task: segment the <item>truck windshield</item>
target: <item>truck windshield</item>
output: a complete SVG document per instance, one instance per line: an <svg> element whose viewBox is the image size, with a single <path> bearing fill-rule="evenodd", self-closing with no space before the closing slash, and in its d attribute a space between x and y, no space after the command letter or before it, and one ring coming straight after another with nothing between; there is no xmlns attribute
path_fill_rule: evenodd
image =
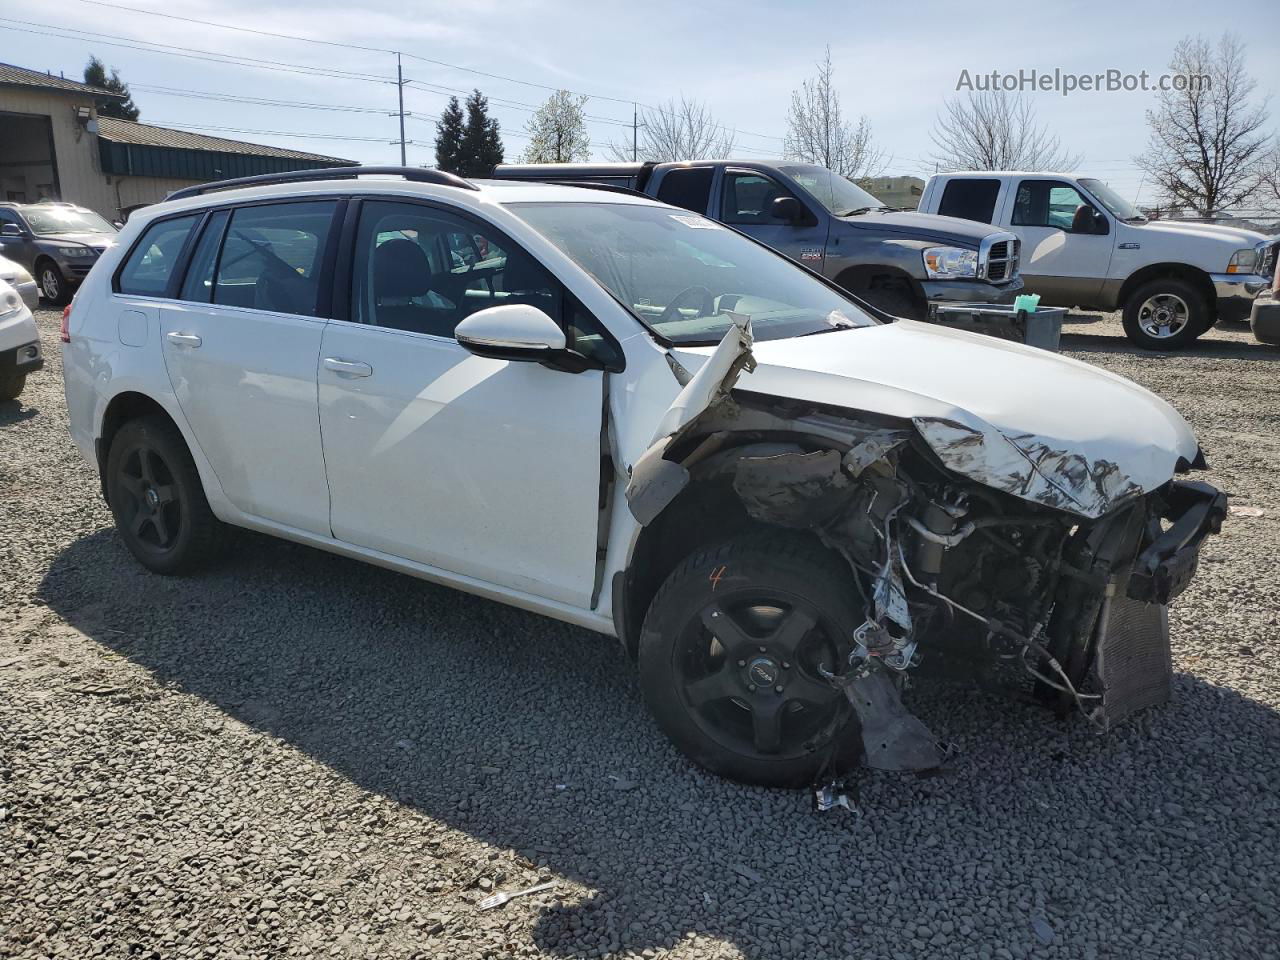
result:
<svg viewBox="0 0 1280 960"><path fill-rule="evenodd" d="M22 213L30 225L32 232L38 235L53 235L73 233L113 234L117 232L115 227L97 214L90 211L50 205L46 208L26 207L22 209Z"/></svg>
<svg viewBox="0 0 1280 960"><path fill-rule="evenodd" d="M701 215L654 204L620 203L510 203L509 208L563 251L651 329L672 342L689 345L718 343L732 324L750 318L754 336L761 340L780 339L876 324L850 300L781 255Z"/></svg>
<svg viewBox="0 0 1280 960"><path fill-rule="evenodd" d="M1121 221L1134 222L1144 222L1148 219L1132 204L1099 180L1091 178L1080 178L1079 183L1084 187L1116 217Z"/></svg>
<svg viewBox="0 0 1280 960"><path fill-rule="evenodd" d="M787 164L777 168L792 178L810 193L831 213L838 216L854 212L883 208L884 204L850 181L821 166L804 164Z"/></svg>

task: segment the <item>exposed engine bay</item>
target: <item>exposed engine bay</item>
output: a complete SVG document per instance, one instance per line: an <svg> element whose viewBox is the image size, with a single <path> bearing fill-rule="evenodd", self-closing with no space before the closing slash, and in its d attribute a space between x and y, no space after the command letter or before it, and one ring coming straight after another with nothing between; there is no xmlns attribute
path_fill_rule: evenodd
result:
<svg viewBox="0 0 1280 960"><path fill-rule="evenodd" d="M753 522L810 533L845 560L866 620L847 639L841 661L823 677L844 693L859 723L865 766L887 770L922 770L940 766L946 754L939 738L904 707L900 696L912 671L926 664L1078 714L1103 731L1136 710L1168 700L1172 677L1167 607L1194 575L1200 541L1221 528L1227 496L1207 484L1172 478L1159 489L1144 492L1113 465L1054 450L1034 437L984 434L967 424L926 418L898 419L729 389L751 356L746 349L725 373L716 399L654 446L635 465L627 494L632 513L645 525L691 483L731 490Z"/></svg>

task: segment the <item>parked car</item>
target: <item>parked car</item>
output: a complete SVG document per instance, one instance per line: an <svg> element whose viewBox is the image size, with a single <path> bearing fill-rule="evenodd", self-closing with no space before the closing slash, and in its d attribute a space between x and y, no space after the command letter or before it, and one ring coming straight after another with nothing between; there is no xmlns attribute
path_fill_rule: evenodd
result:
<svg viewBox="0 0 1280 960"><path fill-rule="evenodd" d="M774 248L891 315L927 320L930 303L952 301L1010 303L1021 290L1018 243L1013 235L972 226L962 220L891 209L852 182L820 166L796 162L732 161L700 161L676 163L499 165L495 178L572 184L593 183L631 189L725 223Z"/></svg>
<svg viewBox="0 0 1280 960"><path fill-rule="evenodd" d="M76 289L102 254L116 241L117 228L92 210L69 203L42 201L33 204L0 203L0 255L19 263L36 278L41 295L50 303L58 307L69 303Z"/></svg>
<svg viewBox="0 0 1280 960"><path fill-rule="evenodd" d="M25 387L27 376L44 366L38 332L32 313L17 290L5 280L0 279L0 402L18 398Z"/></svg>
<svg viewBox="0 0 1280 960"><path fill-rule="evenodd" d="M249 528L459 588L616 637L639 662L641 689L661 728L699 765L746 782L794 785L864 752L868 765L898 769L937 765L937 742L897 699L903 676L923 658L1024 665L1047 697L1079 707L1100 723L1144 701L1171 669L1165 607L1192 578L1201 541L1221 523L1226 497L1183 474L1206 466L1190 427L1168 404L1130 381L1056 354L908 320L881 324L838 286L707 217L631 194L542 184L475 184L435 170L372 167L281 174L186 189L134 216L66 313L61 349L71 436L98 472L121 539L139 563L159 574L189 573L212 559L230 525Z"/></svg>
<svg viewBox="0 0 1280 960"><path fill-rule="evenodd" d="M1046 305L1122 311L1126 336L1144 349L1166 350L1184 347L1209 330L1218 319L1247 320L1253 299L1270 284L1263 262L1274 257L1278 241L1253 231L1222 226L1147 219L1139 210L1100 180L1071 174L1004 172L937 174L927 182L920 204L921 211L989 223L1015 233L1022 241L1022 272L1027 293L1038 293Z"/></svg>
<svg viewBox="0 0 1280 960"><path fill-rule="evenodd" d="M0 257L0 279L6 282L16 290L28 308L33 311L38 307L40 295L36 282L29 271L20 264L4 257Z"/></svg>

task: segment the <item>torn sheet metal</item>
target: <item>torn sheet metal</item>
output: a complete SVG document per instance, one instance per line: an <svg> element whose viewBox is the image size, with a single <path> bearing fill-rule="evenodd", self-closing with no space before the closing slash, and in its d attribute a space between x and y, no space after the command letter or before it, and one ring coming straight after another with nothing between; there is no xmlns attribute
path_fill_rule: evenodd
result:
<svg viewBox="0 0 1280 960"><path fill-rule="evenodd" d="M732 485L751 516L764 522L796 529L815 529L823 526L848 505L854 484L843 470L841 454L833 449L811 452L786 452L771 456L745 458L738 463Z"/></svg>
<svg viewBox="0 0 1280 960"><path fill-rule="evenodd" d="M863 666L851 676L836 681L858 716L864 748L864 766L887 771L917 771L933 769L941 766L944 756L942 746L925 725L902 705L897 685L883 669Z"/></svg>
<svg viewBox="0 0 1280 960"><path fill-rule="evenodd" d="M1091 519L1100 517L1126 501L1142 495L1143 489L1122 473L1116 463L1103 459L1090 460L1079 453L1055 448L1043 439L1032 434L1007 435L993 428L982 429L950 419L918 417L913 421L922 436L948 469L965 477L1023 499Z"/></svg>

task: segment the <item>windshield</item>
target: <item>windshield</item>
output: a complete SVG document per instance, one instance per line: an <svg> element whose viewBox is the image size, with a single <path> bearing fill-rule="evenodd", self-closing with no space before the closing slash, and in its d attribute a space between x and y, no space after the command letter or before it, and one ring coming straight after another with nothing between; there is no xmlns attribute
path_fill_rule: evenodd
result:
<svg viewBox="0 0 1280 960"><path fill-rule="evenodd" d="M63 207L50 206L46 208L26 207L21 212L36 235L52 235L74 233L89 233L114 234L118 231L113 225L92 211Z"/></svg>
<svg viewBox="0 0 1280 960"><path fill-rule="evenodd" d="M876 323L849 300L784 257L711 220L694 213L651 204L561 203L516 203L508 206L571 258L653 330L672 342L691 345L719 343L732 324L751 319L753 335L759 340L782 339Z"/></svg>
<svg viewBox="0 0 1280 960"><path fill-rule="evenodd" d="M792 178L814 196L830 212L836 215L842 215L860 210L881 208L885 205L867 192L850 181L823 167L807 165L781 165L778 169Z"/></svg>
<svg viewBox="0 0 1280 960"><path fill-rule="evenodd" d="M1145 216L1134 206L1105 184L1096 179L1088 178L1082 178L1079 182L1115 216L1121 220L1146 220Z"/></svg>

